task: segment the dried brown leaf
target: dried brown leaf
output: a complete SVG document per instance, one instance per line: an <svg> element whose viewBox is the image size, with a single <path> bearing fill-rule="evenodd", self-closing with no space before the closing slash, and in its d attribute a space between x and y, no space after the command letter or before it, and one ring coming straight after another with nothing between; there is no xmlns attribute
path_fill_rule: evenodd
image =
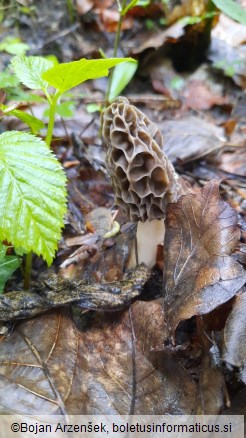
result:
<svg viewBox="0 0 246 438"><path fill-rule="evenodd" d="M157 32L152 32L151 35L146 37L146 30L141 34L140 32L139 38L135 38L135 42L131 41L129 49L131 50L133 55L141 54L145 50L150 48L154 48L156 49L162 46L169 40L176 40L181 37L184 33L184 27L185 29L184 23L178 22L161 32L155 33ZM128 43L124 43L125 47L127 47ZM131 46L134 44L134 47ZM140 39L141 36L141 41Z"/></svg>
<svg viewBox="0 0 246 438"><path fill-rule="evenodd" d="M165 304L167 311L167 317L171 332L173 337L175 329L180 321L191 317L195 315L208 313L234 296L243 285L246 279L246 273L238 262L230 256L238 243L240 231L237 225L237 213L229 204L220 198L219 189L220 180L211 180L197 195L189 194L181 197L177 203L169 204L167 211L166 230L164 245L164 271L165 293Z"/></svg>
<svg viewBox="0 0 246 438"><path fill-rule="evenodd" d="M221 163L219 164L219 168L224 171L232 174L237 175L244 177L246 174L246 146L241 146L243 147L237 147L231 148L231 151L223 153L221 157Z"/></svg>
<svg viewBox="0 0 246 438"><path fill-rule="evenodd" d="M246 53L245 41L246 37L246 29L245 25L236 22L225 15L221 14L217 26L211 31L211 43L209 51L209 59L211 60L214 67L222 69L226 75L232 77L236 84L245 89L246 83L245 69L246 63L245 53Z"/></svg>
<svg viewBox="0 0 246 438"><path fill-rule="evenodd" d="M209 109L215 105L224 105L228 103L228 99L224 96L218 95L220 94L215 94L213 90L209 87L209 84L207 84L202 81L197 80L193 80L188 83L185 89L183 94L186 106L193 109L200 110L205 110Z"/></svg>
<svg viewBox="0 0 246 438"><path fill-rule="evenodd" d="M0 413L47 414L106 414L139 414L190 413L194 412L196 386L186 372L168 355L162 355L160 366L155 365L156 353L149 351L156 347L161 337L162 303L145 303L136 302L131 309L119 313L86 313L80 317L80 332L67 314L55 312L21 323L9 338L2 339L0 354Z"/></svg>
<svg viewBox="0 0 246 438"><path fill-rule="evenodd" d="M210 357L208 355L204 357L202 362L201 367L199 378L198 391L198 396L196 412L197 415L216 415L220 413L222 408L226 405L227 393L224 377L220 370L215 367L211 365Z"/></svg>
<svg viewBox="0 0 246 438"><path fill-rule="evenodd" d="M222 148L225 141L224 133L223 129L211 123L209 123L197 117L188 117L180 120L175 120L165 121L161 130L165 140L164 145L166 154L171 161L174 162L178 159L184 163L201 158L209 154L217 152Z"/></svg>
<svg viewBox="0 0 246 438"><path fill-rule="evenodd" d="M246 311L246 292L245 292L237 296L236 296L234 305L231 313L227 321L224 331L223 359L230 364L241 368L241 377L245 384L246 382L246 341L245 337L246 329L246 321L245 317Z"/></svg>
<svg viewBox="0 0 246 438"><path fill-rule="evenodd" d="M93 1L89 0L76 0L75 5L76 3L76 8L77 12L79 15L83 15L90 11L93 7Z"/></svg>

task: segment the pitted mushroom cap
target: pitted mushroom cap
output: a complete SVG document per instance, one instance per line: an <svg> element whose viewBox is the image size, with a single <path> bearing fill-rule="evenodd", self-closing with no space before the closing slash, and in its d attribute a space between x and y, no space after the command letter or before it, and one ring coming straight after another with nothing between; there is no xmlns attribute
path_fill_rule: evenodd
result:
<svg viewBox="0 0 246 438"><path fill-rule="evenodd" d="M175 201L177 197L177 176L172 165L167 158L162 149L163 145L163 139L161 134L156 125L149 120L147 116L130 103L125 97L120 97L103 112L102 127L102 134L107 147L107 165L109 173L111 177L115 195L115 203L123 208L124 212L129 216L132 221L143 221L164 218L167 203Z"/></svg>

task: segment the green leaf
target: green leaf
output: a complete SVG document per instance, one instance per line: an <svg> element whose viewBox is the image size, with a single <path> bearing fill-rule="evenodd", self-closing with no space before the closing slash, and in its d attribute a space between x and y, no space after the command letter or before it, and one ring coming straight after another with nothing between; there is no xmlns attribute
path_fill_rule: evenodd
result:
<svg viewBox="0 0 246 438"><path fill-rule="evenodd" d="M0 293L2 293L5 285L5 282L9 279L12 274L19 266L19 262L17 257L15 256L6 256L6 252L8 248L9 247L5 246L1 241L0 244Z"/></svg>
<svg viewBox="0 0 246 438"><path fill-rule="evenodd" d="M16 87L14 88L12 87L5 91L7 91L7 99L9 100L13 100L16 102L30 102L30 103L34 102L39 103L43 103L47 102L47 100L41 96L33 94L32 93L23 91L20 87Z"/></svg>
<svg viewBox="0 0 246 438"><path fill-rule="evenodd" d="M19 55L23 54L28 50L30 49L29 45L25 43L22 42L20 38L18 38L9 36L5 38L4 38L0 44L0 51L5 51L10 54L15 55Z"/></svg>
<svg viewBox="0 0 246 438"><path fill-rule="evenodd" d="M53 66L52 62L42 57L36 56L29 56L21 55L19 56L15 56L12 60L11 64L17 77L24 85L31 89L39 89L46 90L48 87L48 83L42 79L42 73L49 69Z"/></svg>
<svg viewBox="0 0 246 438"><path fill-rule="evenodd" d="M100 112L102 108L103 107L99 104L95 103L90 103L86 105L86 109L88 113Z"/></svg>
<svg viewBox="0 0 246 438"><path fill-rule="evenodd" d="M81 60L68 63L64 63L54 67L50 69L42 74L42 78L46 81L52 86L59 90L61 94L69 90L83 82L89 79L100 78L98 77L107 76L109 72L108 69L118 64L124 62L129 61L136 62L131 58L114 58L94 60L88 60L83 58Z"/></svg>
<svg viewBox="0 0 246 438"><path fill-rule="evenodd" d="M1 242L0 243L0 260L1 262L4 258L6 254L7 249L8 247Z"/></svg>
<svg viewBox="0 0 246 438"><path fill-rule="evenodd" d="M34 116L30 114L24 112L20 110L16 109L16 110L11 111L12 114L25 123L30 127L33 133L38 133L40 130L41 129L45 127L45 124L40 120Z"/></svg>
<svg viewBox="0 0 246 438"><path fill-rule="evenodd" d="M0 73L0 88L14 87L18 86L20 82L19 82L18 78L6 70Z"/></svg>
<svg viewBox="0 0 246 438"><path fill-rule="evenodd" d="M124 16L125 16L127 12L135 6L137 5L138 1L139 0L131 0L129 4L122 10L121 15Z"/></svg>
<svg viewBox="0 0 246 438"><path fill-rule="evenodd" d="M15 256L5 256L0 262L0 293L2 293L3 292L6 281L10 278L12 274L19 266L19 262L17 257Z"/></svg>
<svg viewBox="0 0 246 438"><path fill-rule="evenodd" d="M75 103L72 101L67 101L63 102L58 105L57 104L56 110L57 114L64 118L70 118L74 116L75 107Z"/></svg>
<svg viewBox="0 0 246 438"><path fill-rule="evenodd" d="M119 96L122 91L128 84L134 75L136 71L138 66L138 62L133 63L131 62L127 62L123 64L121 64L116 66L113 72L111 85L109 95L109 102L111 102L118 96Z"/></svg>
<svg viewBox="0 0 246 438"><path fill-rule="evenodd" d="M186 26L187 25L192 25L201 23L203 21L213 17L218 14L216 12L212 11L199 16L188 16L182 17L179 21L182 25Z"/></svg>
<svg viewBox="0 0 246 438"><path fill-rule="evenodd" d="M131 0L129 4L121 11L121 16L125 16L129 10L136 6L145 7L149 6L151 2L151 0Z"/></svg>
<svg viewBox="0 0 246 438"><path fill-rule="evenodd" d="M9 111L5 114L6 116L11 115L13 115L28 125L31 129L33 133L38 133L40 130L41 129L45 127L45 125L42 121L38 119L34 116L23 111L16 109ZM8 108L7 107L3 105L2 106L3 111Z"/></svg>
<svg viewBox="0 0 246 438"><path fill-rule="evenodd" d="M0 188L1 192L0 201L0 240L6 240L16 247L22 247L28 252L33 251L38 255L42 255L49 265L52 262L63 225L63 219L66 209L66 178L63 170L59 162L47 146L44 141L28 133L11 131L0 134Z"/></svg>
<svg viewBox="0 0 246 438"><path fill-rule="evenodd" d="M225 14L229 16L231 18L241 23L242 24L246 25L246 11L238 4L235 1L231 0L212 0L215 5L219 9Z"/></svg>
<svg viewBox="0 0 246 438"><path fill-rule="evenodd" d="M75 108L75 104L74 101L66 101L61 103L56 106L56 112L60 117L65 118L72 118L74 115ZM44 118L48 118L50 113L50 109L49 107L45 109L42 116Z"/></svg>

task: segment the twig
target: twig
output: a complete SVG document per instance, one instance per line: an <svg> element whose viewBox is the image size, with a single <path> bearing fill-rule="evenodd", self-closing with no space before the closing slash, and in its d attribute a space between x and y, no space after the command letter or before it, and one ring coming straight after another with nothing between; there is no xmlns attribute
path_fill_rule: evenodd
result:
<svg viewBox="0 0 246 438"><path fill-rule="evenodd" d="M73 281L61 278L55 275L51 276L48 281L37 282L30 291L13 291L0 296L0 321L11 321L31 317L41 314L51 309L63 306L74 305L84 308L96 310L112 311L119 310L125 307L135 298L141 293L144 285L150 277L150 271L143 263L134 269L125 274L122 280L110 283L92 284L87 284L82 281Z"/></svg>

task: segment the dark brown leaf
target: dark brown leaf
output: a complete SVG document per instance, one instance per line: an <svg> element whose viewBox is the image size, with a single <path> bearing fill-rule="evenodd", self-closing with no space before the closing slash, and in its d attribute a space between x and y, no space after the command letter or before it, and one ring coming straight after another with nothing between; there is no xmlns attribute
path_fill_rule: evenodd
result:
<svg viewBox="0 0 246 438"><path fill-rule="evenodd" d="M144 303L137 302L131 309L121 313L101 314L86 313L80 317L80 332L65 313L52 313L24 322L17 327L11 337L2 340L0 358L0 413L47 414L99 414L139 414L190 413L194 412L196 386L186 372L168 355L162 355L162 370L153 363L150 349L157 346L157 339L162 338L159 328L162 320L162 303Z"/></svg>
<svg viewBox="0 0 246 438"><path fill-rule="evenodd" d="M246 402L245 404L246 396L246 387L244 387L244 388L237 393L237 394L232 400L230 408L225 410L221 412L221 415L244 415L244 419L245 418L246 412Z"/></svg>
<svg viewBox="0 0 246 438"><path fill-rule="evenodd" d="M219 164L219 168L224 171L233 174L238 175L244 177L246 174L246 146L242 146L241 148L240 146L238 147L231 148L231 151L225 152L221 157L221 163Z"/></svg>
<svg viewBox="0 0 246 438"><path fill-rule="evenodd" d="M169 159L174 162L178 159L184 163L201 158L209 154L217 152L223 147L225 140L223 129L211 123L209 123L197 117L189 117L178 120L173 120L165 121L161 131L164 137L164 145L165 151Z"/></svg>
<svg viewBox="0 0 246 438"><path fill-rule="evenodd" d="M246 320L245 316L246 312L246 291L236 297L234 306L225 326L224 333L223 359L230 364L241 368L241 378L246 384L246 341L245 337L246 329Z"/></svg>
<svg viewBox="0 0 246 438"><path fill-rule="evenodd" d="M145 35L145 38L142 38L143 40L142 45L138 38L134 38L134 48L132 48L133 41L130 42L131 46L132 54L136 55L141 53L145 50L150 48L154 48L156 49L164 45L167 40L172 39L176 40L177 39L184 34L184 25L180 22L178 22L161 32L155 33L157 32L151 32L151 34L148 38L148 33L147 35L145 29L142 37ZM124 45L126 48L129 44L127 41Z"/></svg>
<svg viewBox="0 0 246 438"><path fill-rule="evenodd" d="M197 407L196 414L199 415L216 415L220 413L222 408L226 405L227 392L226 387L225 380L223 374L216 367L211 365L209 355L204 357L201 365L201 369L199 378Z"/></svg>
<svg viewBox="0 0 246 438"><path fill-rule="evenodd" d="M229 100L225 97L214 93L214 90L210 89L209 84L206 84L202 81L196 80L192 80L187 86L184 91L185 105L190 108L198 110L206 110L210 108L215 105L225 105Z"/></svg>
<svg viewBox="0 0 246 438"><path fill-rule="evenodd" d="M175 329L180 321L199 314L205 314L227 301L237 293L244 283L246 278L246 273L238 262L230 256L239 241L240 232L237 223L237 213L229 204L221 199L219 193L220 180L211 180L197 195L189 194L181 197L177 203L169 204L167 211L166 230L164 245L164 265L165 303L168 322L173 337Z"/></svg>

